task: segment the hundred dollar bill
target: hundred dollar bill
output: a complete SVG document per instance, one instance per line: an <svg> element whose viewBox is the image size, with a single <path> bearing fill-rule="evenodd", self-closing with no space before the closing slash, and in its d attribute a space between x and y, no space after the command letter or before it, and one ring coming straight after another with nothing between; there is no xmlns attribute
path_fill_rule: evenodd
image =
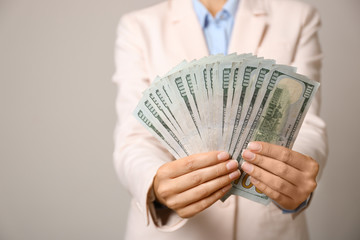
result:
<svg viewBox="0 0 360 240"><path fill-rule="evenodd" d="M222 139L223 137L223 129L224 125L223 120L224 107L222 103L224 96L223 85L224 79L223 80L224 67L225 69L225 76L227 75L226 72L231 71L232 62L238 61L242 56L242 55L231 54L226 56L218 55L208 60L210 60L206 66L209 73L209 83L210 95L209 102L210 120L209 118L211 128L209 129L208 136L210 140L211 144L211 150L226 150L222 149L223 143ZM226 80L230 80L227 77ZM227 84L225 81L225 85Z"/></svg>
<svg viewBox="0 0 360 240"><path fill-rule="evenodd" d="M180 92L179 93L177 88L175 92L170 90L171 85L166 87L165 88L169 95L174 101L172 105L174 114L178 121L181 125L188 142L191 146L192 152L191 150L190 154L201 152L204 147L201 134L200 133L198 122L196 120L194 115L193 109L189 103L189 99L184 99L183 97L179 96Z"/></svg>
<svg viewBox="0 0 360 240"><path fill-rule="evenodd" d="M164 126L167 131L171 130L171 134L175 135L179 140L177 141L182 144L180 145L185 152L188 156L191 152L194 152L193 145L189 143L183 130L176 124L177 122L168 106L164 100L164 99L160 98L162 95L159 90L159 89L150 88L145 92L144 93L143 99L142 101L151 103L157 112L158 116L161 120L162 125Z"/></svg>
<svg viewBox="0 0 360 240"><path fill-rule="evenodd" d="M236 83L234 80L235 93L233 96L232 109L230 115L229 121L231 132L230 130L231 135L227 139L227 143L229 153L233 156L236 148L236 145L233 143L238 139L237 135L239 126L241 129L241 124L240 119L243 114L244 110L244 104L246 96L250 93L249 88L250 84L253 79L259 64L261 60L252 61L246 62L239 67L238 75L236 78Z"/></svg>
<svg viewBox="0 0 360 240"><path fill-rule="evenodd" d="M153 136L159 140L168 150L173 156L177 158L181 158L181 153L177 147L172 142L171 144L166 135L165 137L160 131L148 118L144 112L140 108L138 108L134 110L134 115L145 128L149 129Z"/></svg>
<svg viewBox="0 0 360 240"><path fill-rule="evenodd" d="M240 115L236 121L240 122L241 126L238 128L234 128L232 138L230 144L230 150L235 160L238 156L239 151L237 151L239 142L242 140L244 130L248 122L253 110L258 96L263 84L266 75L275 64L275 60L263 60L260 62L256 62L250 63L246 66L244 74L244 79L248 79L247 81L249 85L248 92L242 101L244 106L246 106L244 110L244 114ZM258 66L255 68L256 64Z"/></svg>
<svg viewBox="0 0 360 240"><path fill-rule="evenodd" d="M295 69L288 66L275 65L275 60L266 60L249 54L239 55L233 54L226 56L222 55L210 56L189 62L183 61L168 72L165 76L156 78L148 89L144 91L141 99L134 112L135 117L164 145L175 158L181 158L192 154L217 150L228 151L232 157L242 163L241 153L250 141L265 141L291 148L294 142L305 114L318 87L318 83L312 81L301 75L295 74ZM240 179L233 183L233 187L228 194L236 194L264 204L270 202L269 198L262 193L251 184L247 175L242 173Z"/></svg>
<svg viewBox="0 0 360 240"><path fill-rule="evenodd" d="M242 64L245 59L250 59L254 57L250 54L243 54L239 55L230 55L218 62L218 74L217 97L216 102L218 102L218 107L223 107L219 113L219 117L216 121L221 121L221 134L219 138L218 150L227 150L226 144L226 140L228 133L231 128L227 125L228 121L227 120L231 114L231 109L232 101L234 92L233 89L234 78L237 78L238 70L238 66ZM235 63L237 67L234 68Z"/></svg>
<svg viewBox="0 0 360 240"><path fill-rule="evenodd" d="M256 114L252 119L252 123L246 135L245 141L243 142L242 149L246 148L247 144L251 141L264 141L286 147L291 148L294 142L309 106L311 101L319 87L319 83L311 80L302 75L292 72L292 69L280 68L272 70L269 74L269 80ZM230 191L233 194L239 195L264 204L270 203L270 199L264 194L253 186L250 182L247 174L243 172L240 178ZM238 160L240 163L244 160L239 155Z"/></svg>
<svg viewBox="0 0 360 240"><path fill-rule="evenodd" d="M159 86L157 87L156 85L148 89L150 99L151 98L154 98L153 97L158 99L159 104L161 104L163 109L167 112L166 114L170 121L171 121L175 128L182 132L183 135L184 133L184 132L176 117L174 115L173 110L170 104L172 104L172 102L170 98L166 92L163 86ZM146 90L143 94L145 95L147 94Z"/></svg>
<svg viewBox="0 0 360 240"><path fill-rule="evenodd" d="M201 134L200 130L199 119L196 117L197 115L196 109L194 108L194 104L192 104L192 100L191 95L186 87L187 86L186 79L180 74L182 73L176 73L169 76L169 83L173 92L177 98L179 98L182 100L186 107L187 112L190 116L201 139Z"/></svg>
<svg viewBox="0 0 360 240"><path fill-rule="evenodd" d="M202 150L202 145L200 136L197 132L193 122L189 114L183 114L186 107L183 102L178 95L178 93L173 90L169 85L169 81L167 78L163 78L157 82L154 87L154 91L161 101L162 105L168 110L169 114L174 120L181 130L182 136L183 136L182 140L187 149L189 149L189 154L197 153ZM185 137L185 141L183 140Z"/></svg>

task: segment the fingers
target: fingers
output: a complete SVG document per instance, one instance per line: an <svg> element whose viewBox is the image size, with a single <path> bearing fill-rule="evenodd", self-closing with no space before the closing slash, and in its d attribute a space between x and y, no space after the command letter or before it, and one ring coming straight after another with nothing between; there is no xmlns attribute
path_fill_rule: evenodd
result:
<svg viewBox="0 0 360 240"><path fill-rule="evenodd" d="M219 196L220 192L219 191L231 183L231 182L240 177L240 172L238 168L238 162L235 160L231 160L225 161L229 158L229 154L224 152L211 152L208 153L193 155L189 157L165 164L159 168L157 173L154 178L153 187L156 199L161 203L174 210L181 209L198 202L202 207L207 206L205 203L213 203L214 196ZM187 164L191 163L191 169ZM186 215L191 215L188 211ZM175 174L171 174L171 172L176 172Z"/></svg>
<svg viewBox="0 0 360 240"><path fill-rule="evenodd" d="M226 176L230 173L234 172L235 175L237 173L233 171L238 170L238 162L235 160L231 160L215 165L200 169L186 174L173 179L174 191L181 193L182 192L191 188L192 188L219 177Z"/></svg>
<svg viewBox="0 0 360 240"><path fill-rule="evenodd" d="M317 185L316 182L316 178L319 168L318 164L310 157L283 147L263 142L251 142L246 150L243 151L242 156L246 161L241 167L250 177L251 181L254 186L276 202L281 206L287 209L295 209L301 203L306 200L310 193L314 191Z"/></svg>
<svg viewBox="0 0 360 240"><path fill-rule="evenodd" d="M296 186L278 176L271 173L255 165L245 162L242 166L242 169L252 177L250 178L254 178L264 183L266 183L266 187L269 187L269 190L267 188L265 191L271 193L269 196L271 198L272 195L281 193L281 194L286 196L289 198L295 198L299 197L298 194ZM261 190L262 191L263 190L259 188L259 190ZM263 191L266 195L267 195L264 191ZM270 191L271 188L272 191Z"/></svg>
<svg viewBox="0 0 360 240"><path fill-rule="evenodd" d="M281 206L286 209L291 210L296 209L298 205L299 206L302 201L298 201L297 199L293 199L286 195L280 192L273 189L269 186L253 177L250 177L250 180L253 185L262 192L270 198L275 201Z"/></svg>
<svg viewBox="0 0 360 240"><path fill-rule="evenodd" d="M252 153L250 150L244 150L242 154L242 157L247 161L258 166L263 169L276 175L290 182L295 185L297 185L302 176L301 172L297 169L283 162L261 155Z"/></svg>
<svg viewBox="0 0 360 240"><path fill-rule="evenodd" d="M274 159L276 159L285 163L293 167L302 171L305 170L309 170L310 167L314 167L314 165L308 163L309 161L313 161L311 158L304 155L300 153L296 152L284 147L264 142L250 142L247 149L248 149L255 153ZM302 159L302 161L297 161L298 159Z"/></svg>
<svg viewBox="0 0 360 240"><path fill-rule="evenodd" d="M171 162L168 163L169 167L165 173L163 174L168 177L175 178L194 171L199 169L214 165L227 160L231 157L228 153L219 151L214 151L212 152L196 154Z"/></svg>
<svg viewBox="0 0 360 240"><path fill-rule="evenodd" d="M231 184L231 182L240 177L240 172L237 168L237 170L231 173L214 179L203 184L197 186L181 193L168 199L166 200L169 208L177 210L184 207L195 203L207 198L227 186Z"/></svg>
<svg viewBox="0 0 360 240"><path fill-rule="evenodd" d="M179 216L183 218L189 218L199 213L209 207L213 204L219 199L223 197L230 189L232 185L230 184L223 188L216 191L209 196L191 204L179 209L176 211Z"/></svg>

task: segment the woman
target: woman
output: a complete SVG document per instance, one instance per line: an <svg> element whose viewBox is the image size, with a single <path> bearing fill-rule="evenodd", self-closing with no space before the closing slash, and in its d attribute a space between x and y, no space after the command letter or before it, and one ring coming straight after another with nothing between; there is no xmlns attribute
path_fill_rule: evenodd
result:
<svg viewBox="0 0 360 240"><path fill-rule="evenodd" d="M170 0L158 5L123 16L119 25L116 46L116 72L113 79L118 85L117 110L119 119L115 134L116 142L114 157L116 170L122 182L130 192L133 198L129 215L126 239L307 239L308 236L303 208L307 206L312 193L316 187L316 179L325 162L327 150L325 123L319 118L320 104L320 94L314 99L292 150L261 142L252 142L243 154L246 163L240 167L250 175L253 184L271 198L273 202L266 206L233 195L225 202L218 201L230 187L229 183L240 176L237 162L229 159L228 153L217 151L193 155L183 159L174 159L131 115L143 92L155 76L164 74L183 59L189 60L198 59L209 54L224 53L252 53L262 57L275 59L277 63L297 66L298 72L319 81L321 62L321 52L317 36L320 20L316 11L305 3L282 0L243 0L239 1L195 0Z"/></svg>

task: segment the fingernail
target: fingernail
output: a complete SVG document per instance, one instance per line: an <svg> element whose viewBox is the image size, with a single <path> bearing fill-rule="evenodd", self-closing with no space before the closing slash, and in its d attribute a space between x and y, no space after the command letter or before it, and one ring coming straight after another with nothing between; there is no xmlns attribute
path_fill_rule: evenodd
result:
<svg viewBox="0 0 360 240"><path fill-rule="evenodd" d="M226 152L220 152L217 156L218 160L222 161L225 160L229 159L229 154Z"/></svg>
<svg viewBox="0 0 360 240"><path fill-rule="evenodd" d="M260 144L256 142L250 142L247 147L247 149L248 149L256 151L260 151L262 147L261 144Z"/></svg>
<svg viewBox="0 0 360 240"><path fill-rule="evenodd" d="M253 170L253 165L249 163L245 162L244 162L241 167L246 173L251 173Z"/></svg>
<svg viewBox="0 0 360 240"><path fill-rule="evenodd" d="M227 192L231 189L232 185L230 184L228 185L223 188L222 189L222 190L225 194Z"/></svg>
<svg viewBox="0 0 360 240"><path fill-rule="evenodd" d="M260 182L258 180L252 177L250 177L250 182L254 184L258 184Z"/></svg>
<svg viewBox="0 0 360 240"><path fill-rule="evenodd" d="M229 174L229 178L233 180L239 177L240 175L240 171L238 170L235 171Z"/></svg>
<svg viewBox="0 0 360 240"><path fill-rule="evenodd" d="M226 165L227 170L232 170L238 168L238 162L235 160L230 160Z"/></svg>
<svg viewBox="0 0 360 240"><path fill-rule="evenodd" d="M242 155L244 159L249 160L251 161L255 159L255 154L250 151L245 149L244 151L243 149Z"/></svg>

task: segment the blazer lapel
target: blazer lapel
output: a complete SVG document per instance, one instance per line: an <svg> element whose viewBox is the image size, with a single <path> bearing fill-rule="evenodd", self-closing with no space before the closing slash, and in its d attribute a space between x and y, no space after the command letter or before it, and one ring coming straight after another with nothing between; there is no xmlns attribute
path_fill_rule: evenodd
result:
<svg viewBox="0 0 360 240"><path fill-rule="evenodd" d="M206 41L201 27L195 12L193 8L191 0L170 0L170 10L169 12L172 26L171 27L171 33L174 36L171 36L177 56L182 56L183 59L191 60L200 58L209 54L207 47Z"/></svg>
<svg viewBox="0 0 360 240"><path fill-rule="evenodd" d="M233 31L231 39L229 46L229 53L237 52L238 54L245 53L250 53L257 54L257 50L261 43L267 28L266 17L267 14L264 5L264 1L260 0L240 0L240 2L235 19Z"/></svg>
<svg viewBox="0 0 360 240"><path fill-rule="evenodd" d="M169 31L167 34L170 40L171 38L171 50L177 59L188 59L186 60L198 59L209 54L206 41L203 32L192 5L191 0L169 0L169 18L171 21ZM267 28L266 15L267 15L263 0L240 0L240 2L234 22L234 26L232 36L229 45L228 53L238 52L239 54L244 53L250 53L257 54L257 50L261 43Z"/></svg>

